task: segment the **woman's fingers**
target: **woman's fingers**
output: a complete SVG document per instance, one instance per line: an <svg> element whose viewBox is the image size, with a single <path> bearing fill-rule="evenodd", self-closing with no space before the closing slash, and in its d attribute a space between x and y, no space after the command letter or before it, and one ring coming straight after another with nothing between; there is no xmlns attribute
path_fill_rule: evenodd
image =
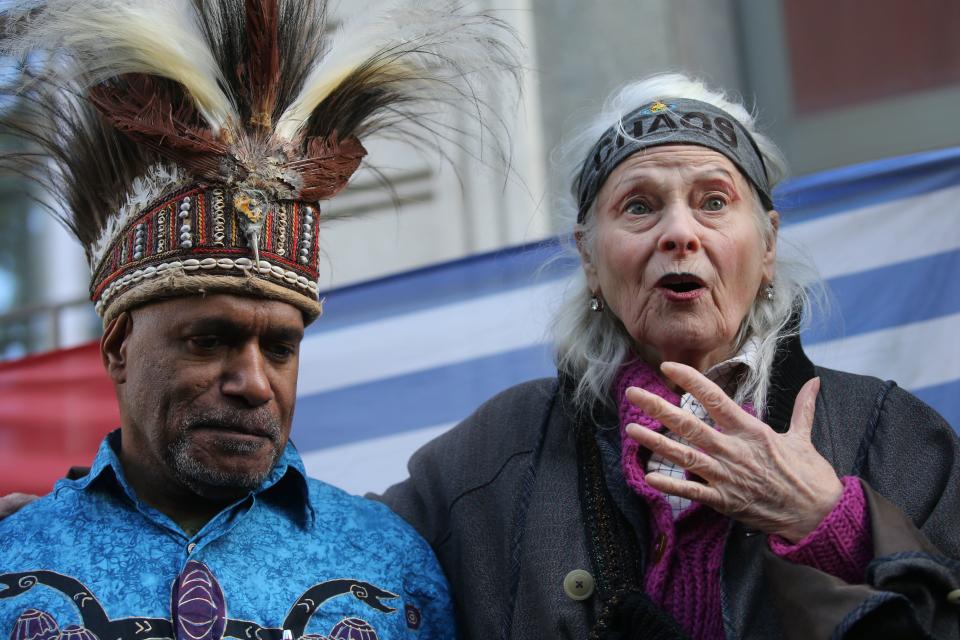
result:
<svg viewBox="0 0 960 640"><path fill-rule="evenodd" d="M673 432L690 442L698 448L712 451L721 447L721 434L711 428L691 413L673 405L662 398L643 389L635 387L629 387L626 392L627 399L651 418L658 421Z"/></svg>
<svg viewBox="0 0 960 640"><path fill-rule="evenodd" d="M745 411L723 392L720 387L694 368L679 363L665 362L661 366L662 372L671 380L695 397L711 417L715 423L729 433L748 428L756 422L756 418Z"/></svg>
<svg viewBox="0 0 960 640"><path fill-rule="evenodd" d="M708 485L690 480L676 478L660 473L653 472L646 475L646 481L652 487L664 493L688 499L722 512L723 499L720 493L714 488Z"/></svg>
<svg viewBox="0 0 960 640"><path fill-rule="evenodd" d="M780 535L795 543L813 530L832 509L842 493L842 484L831 466L814 448L810 439L820 379L809 380L802 388L795 401L790 430L785 434L777 434L725 395L720 388L694 369L675 363L663 363L663 373L698 399L722 431L718 432L690 413L674 406L660 397L638 389L628 389L628 399L648 415L688 441L688 447L648 428L630 425L627 431L639 444L702 478L705 483L654 473L645 476L650 486L663 492L699 502L759 530Z"/></svg>
<svg viewBox="0 0 960 640"><path fill-rule="evenodd" d="M789 432L810 442L815 410L816 400L820 386L820 380L818 376L804 383L796 398L792 414Z"/></svg>
<svg viewBox="0 0 960 640"><path fill-rule="evenodd" d="M723 468L717 461L705 453L687 445L675 441L651 429L635 424L629 424L626 428L627 435L634 439L641 446L664 457L682 468L699 476L708 481L712 481L723 475Z"/></svg>

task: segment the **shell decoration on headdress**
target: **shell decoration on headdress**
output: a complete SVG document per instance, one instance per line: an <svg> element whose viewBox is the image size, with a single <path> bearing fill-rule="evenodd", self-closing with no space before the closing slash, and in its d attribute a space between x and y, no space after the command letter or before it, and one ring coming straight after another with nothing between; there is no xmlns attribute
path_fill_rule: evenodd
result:
<svg viewBox="0 0 960 640"><path fill-rule="evenodd" d="M84 246L92 271L91 296L105 321L121 311L154 299L200 291L224 290L285 300L300 307L310 320L320 313L317 284L319 202L342 191L367 152L360 140L374 133L434 146L459 135L458 120L437 115L455 112L478 124L496 144L505 138L501 119L482 97L485 88L520 84L516 36L502 20L452 0L396 0L376 5L330 30L323 0L49 0L15 3L4 10L2 54L21 61L23 81L15 88L18 104L0 117L0 131L25 139L28 150L0 158L2 166L26 174L46 188L45 201Z"/></svg>

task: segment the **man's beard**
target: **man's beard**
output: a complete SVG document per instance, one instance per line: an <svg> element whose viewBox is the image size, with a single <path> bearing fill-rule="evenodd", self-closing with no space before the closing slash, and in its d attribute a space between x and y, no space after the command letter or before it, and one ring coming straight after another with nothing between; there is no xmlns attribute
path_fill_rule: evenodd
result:
<svg viewBox="0 0 960 640"><path fill-rule="evenodd" d="M221 409L192 414L184 420L174 440L168 444L164 452L164 462L175 478L198 495L209 498L218 498L238 496L260 486L274 468L282 453L280 444L282 431L278 418L270 413L245 410ZM204 465L191 454L190 431L206 426L234 427L241 432L253 428L269 437L269 445L273 449L270 464L261 470L233 471ZM216 445L226 453L238 456L251 455L258 451L264 444L225 438Z"/></svg>

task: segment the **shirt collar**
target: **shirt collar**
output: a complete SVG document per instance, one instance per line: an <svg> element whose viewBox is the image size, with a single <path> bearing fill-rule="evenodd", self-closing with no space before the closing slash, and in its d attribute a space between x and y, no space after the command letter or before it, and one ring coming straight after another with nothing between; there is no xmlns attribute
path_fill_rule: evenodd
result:
<svg viewBox="0 0 960 640"><path fill-rule="evenodd" d="M311 496L311 486L302 459L293 443L289 439L278 462L258 490L254 493L263 499L289 510L294 514L301 515L300 524L306 528L312 526L316 517Z"/></svg>
<svg viewBox="0 0 960 640"><path fill-rule="evenodd" d="M86 490L100 478L112 476L118 485L132 498L134 497L132 489L127 482L120 462L118 453L120 449L120 429L118 428L107 435L101 442L97 453L89 471L85 476L71 482L79 489Z"/></svg>
<svg viewBox="0 0 960 640"><path fill-rule="evenodd" d="M739 351L730 358L714 365L707 370L704 375L723 389L728 395L733 396L739 382L743 378L738 374L743 366L752 372L759 365L760 349L760 341L757 337L753 336L747 339Z"/></svg>
<svg viewBox="0 0 960 640"><path fill-rule="evenodd" d="M316 515L310 501L310 486L303 462L293 443L288 441L277 463L263 482L257 489L251 492L253 496L294 509L298 509L303 513L305 526L309 526ZM121 441L121 432L119 428L107 435L101 443L88 475L73 482L78 489L87 490L102 477L112 477L116 484L134 503L138 503L138 498L126 478L119 457Z"/></svg>

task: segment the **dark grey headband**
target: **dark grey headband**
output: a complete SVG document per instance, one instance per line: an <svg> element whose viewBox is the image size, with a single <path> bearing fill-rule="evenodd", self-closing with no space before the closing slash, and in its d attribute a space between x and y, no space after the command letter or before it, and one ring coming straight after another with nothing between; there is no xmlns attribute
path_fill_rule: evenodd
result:
<svg viewBox="0 0 960 640"><path fill-rule="evenodd" d="M769 184L762 156L753 138L736 118L708 103L689 99L665 99L648 104L633 111L605 132L591 150L584 163L575 186L578 198L578 223L582 223L593 201L611 172L623 161L636 152L650 147L669 144L693 144L709 148L723 154L733 162L757 189L765 207L769 210L773 208Z"/></svg>

